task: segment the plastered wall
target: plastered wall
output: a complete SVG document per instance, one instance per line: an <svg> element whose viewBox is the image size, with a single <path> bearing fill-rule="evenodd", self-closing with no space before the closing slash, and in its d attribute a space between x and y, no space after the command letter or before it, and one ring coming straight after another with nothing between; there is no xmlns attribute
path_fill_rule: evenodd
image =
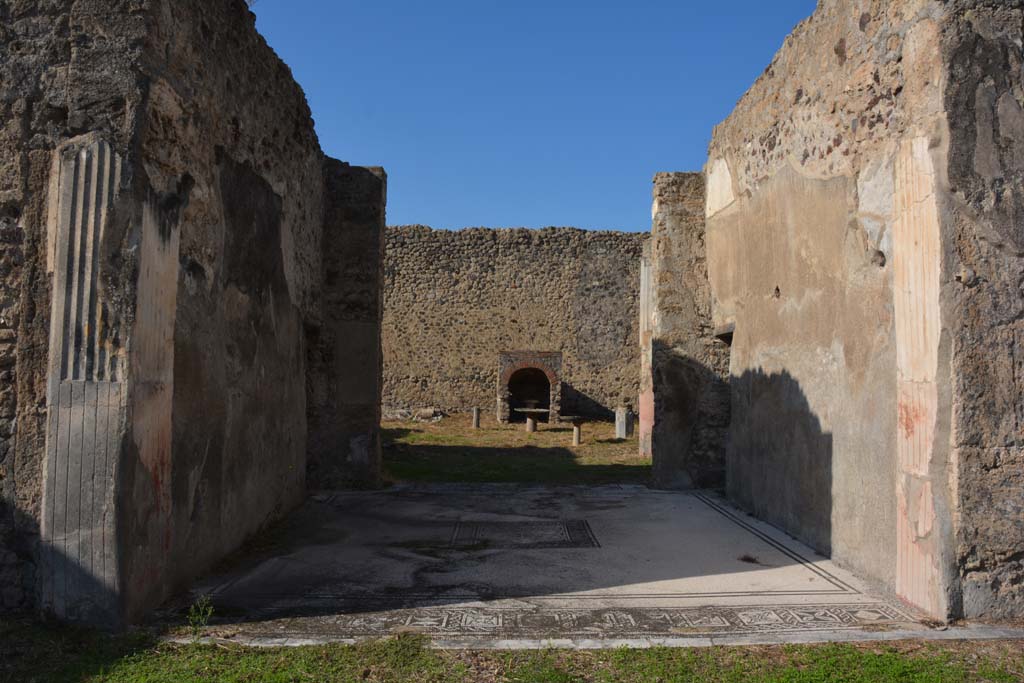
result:
<svg viewBox="0 0 1024 683"><path fill-rule="evenodd" d="M1011 84L1020 72L1020 3L824 0L812 17L799 26L729 118L715 129L706 170L708 259L715 325L735 325L731 359L732 411L728 458L728 491L735 500L935 616L1008 616L1020 613L1022 522L1020 490L1020 385L1013 367L1020 303L1020 255L1012 217L1020 158L1014 156L1020 107Z"/></svg>

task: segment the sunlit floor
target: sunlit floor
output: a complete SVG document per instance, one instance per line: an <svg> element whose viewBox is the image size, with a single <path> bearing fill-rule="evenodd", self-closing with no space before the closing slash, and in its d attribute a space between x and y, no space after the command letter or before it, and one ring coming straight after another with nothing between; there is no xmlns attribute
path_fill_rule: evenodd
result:
<svg viewBox="0 0 1024 683"><path fill-rule="evenodd" d="M202 583L194 593L210 593L216 610L211 634L265 643L343 641L400 632L423 633L441 644L506 645L529 641L677 642L681 639L779 636L800 638L812 633L924 630L910 610L871 592L854 576L773 529L736 510L711 493L658 492L639 485L577 486L530 486L510 484L404 484L385 491L328 493L317 495L256 552L228 572Z"/></svg>

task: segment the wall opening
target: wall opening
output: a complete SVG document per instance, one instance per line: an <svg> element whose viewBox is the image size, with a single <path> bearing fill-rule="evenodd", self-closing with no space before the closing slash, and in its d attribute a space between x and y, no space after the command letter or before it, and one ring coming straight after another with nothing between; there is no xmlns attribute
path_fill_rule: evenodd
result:
<svg viewBox="0 0 1024 683"><path fill-rule="evenodd" d="M548 410L551 404L550 397L550 383L543 370L536 368L524 368L513 373L509 380L508 388L510 397L511 421L525 421L525 414L515 412L519 409L541 409Z"/></svg>
<svg viewBox="0 0 1024 683"><path fill-rule="evenodd" d="M497 417L499 423L525 420L523 413L515 413L516 409L534 408L548 410L548 422L556 422L561 412L562 388L560 377L562 357L560 352L517 351L499 352L497 396Z"/></svg>
<svg viewBox="0 0 1024 683"><path fill-rule="evenodd" d="M733 337L735 329L735 323L728 323L728 324L720 327L715 330L714 333L715 338L729 347L731 347L733 343Z"/></svg>

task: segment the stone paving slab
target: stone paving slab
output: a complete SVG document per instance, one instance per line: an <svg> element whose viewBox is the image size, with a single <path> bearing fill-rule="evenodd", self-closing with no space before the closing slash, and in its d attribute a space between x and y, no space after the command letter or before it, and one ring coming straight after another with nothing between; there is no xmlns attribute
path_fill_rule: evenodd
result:
<svg viewBox="0 0 1024 683"><path fill-rule="evenodd" d="M639 486L561 487L495 485L400 486L386 491L319 493L280 531L282 542L226 574L209 578L193 591L211 596L217 612L209 636L255 645L347 642L401 633L422 633L440 647L529 647L559 643L575 647L666 644L761 643L947 636L926 626L912 610L871 590L855 576L774 529L738 511L716 495L705 492L657 492ZM962 637L982 637L977 629Z"/></svg>

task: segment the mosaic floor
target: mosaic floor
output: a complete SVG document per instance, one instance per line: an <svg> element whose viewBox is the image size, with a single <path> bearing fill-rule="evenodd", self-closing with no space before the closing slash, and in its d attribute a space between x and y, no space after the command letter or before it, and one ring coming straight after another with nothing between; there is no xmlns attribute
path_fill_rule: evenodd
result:
<svg viewBox="0 0 1024 683"><path fill-rule="evenodd" d="M607 640L781 636L926 630L913 611L869 590L858 578L771 527L741 513L713 494L659 492L636 486L576 487L523 487L508 485L438 485L397 488L381 492L326 493L314 497L265 548L231 571L202 583L193 593L210 595L217 611L210 635L265 643L343 641L403 632L422 633L438 642L505 643L534 640Z"/></svg>

